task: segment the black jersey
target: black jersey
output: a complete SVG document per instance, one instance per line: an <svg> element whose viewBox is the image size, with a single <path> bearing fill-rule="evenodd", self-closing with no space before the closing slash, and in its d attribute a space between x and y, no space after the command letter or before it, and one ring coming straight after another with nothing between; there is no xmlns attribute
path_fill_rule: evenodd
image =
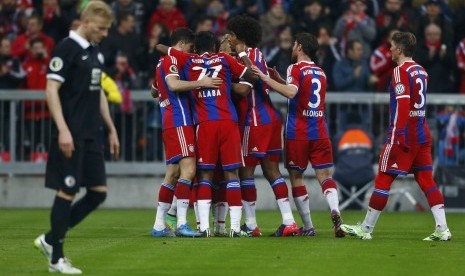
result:
<svg viewBox="0 0 465 276"><path fill-rule="evenodd" d="M73 31L71 31L70 36L62 40L56 47L53 52L48 71L47 79L51 79L56 80L62 83L59 92L64 118L74 139L96 139L98 136L98 130L101 123L100 106L101 75L103 63L103 56L100 52L98 46L93 45ZM52 129L52 137L58 137L58 131L54 122Z"/></svg>

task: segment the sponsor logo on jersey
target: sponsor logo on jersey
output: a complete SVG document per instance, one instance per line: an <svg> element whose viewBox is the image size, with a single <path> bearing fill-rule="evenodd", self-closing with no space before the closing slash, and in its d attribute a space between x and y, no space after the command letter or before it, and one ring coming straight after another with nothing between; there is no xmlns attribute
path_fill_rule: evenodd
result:
<svg viewBox="0 0 465 276"><path fill-rule="evenodd" d="M291 165L295 165L296 164L292 161L291 161L287 164Z"/></svg>
<svg viewBox="0 0 465 276"><path fill-rule="evenodd" d="M54 72L60 71L63 67L63 60L59 57L55 57L51 59L49 66L50 70Z"/></svg>
<svg viewBox="0 0 465 276"><path fill-rule="evenodd" d="M199 163L202 163L203 161L202 157L201 156L198 160Z"/></svg>
<svg viewBox="0 0 465 276"><path fill-rule="evenodd" d="M395 163L390 167L394 168L398 168L398 165Z"/></svg>
<svg viewBox="0 0 465 276"><path fill-rule="evenodd" d="M171 65L169 68L169 71L173 73L178 73L178 69L175 65Z"/></svg>
<svg viewBox="0 0 465 276"><path fill-rule="evenodd" d="M399 83L397 85L396 83L395 89L395 93L398 95L400 95L404 93L405 91L405 86L403 84Z"/></svg>
<svg viewBox="0 0 465 276"><path fill-rule="evenodd" d="M253 147L255 148L252 148L253 153L254 152L258 152L258 148L257 147Z"/></svg>
<svg viewBox="0 0 465 276"><path fill-rule="evenodd" d="M75 186L76 182L75 178L73 176L69 175L64 178L64 183L67 187L71 188Z"/></svg>

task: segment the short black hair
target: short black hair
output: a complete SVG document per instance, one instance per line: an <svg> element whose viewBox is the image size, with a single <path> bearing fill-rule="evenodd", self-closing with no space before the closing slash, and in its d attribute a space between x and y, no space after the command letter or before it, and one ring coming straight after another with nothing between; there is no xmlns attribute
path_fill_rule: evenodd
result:
<svg viewBox="0 0 465 276"><path fill-rule="evenodd" d="M188 28L183 28L185 27L181 28L178 28L173 31L170 38L171 42L171 46L173 46L177 44L178 42L183 41L186 43L194 43L195 39L195 36L192 30Z"/></svg>
<svg viewBox="0 0 465 276"><path fill-rule="evenodd" d="M243 41L246 45L254 48L258 46L261 41L262 37L262 30L259 22L255 19L249 16L245 15L238 15L231 18L228 23L228 29L236 35L239 40Z"/></svg>
<svg viewBox="0 0 465 276"><path fill-rule="evenodd" d="M319 44L317 38L312 34L304 32L296 34L296 42L301 45L303 52L313 60L317 59L316 58L316 52L317 52L319 48Z"/></svg>
<svg viewBox="0 0 465 276"><path fill-rule="evenodd" d="M413 55L416 49L417 41L416 43L416 38L414 34L410 32L397 32L392 36L392 40L395 44L397 47L401 48L405 57L413 57Z"/></svg>
<svg viewBox="0 0 465 276"><path fill-rule="evenodd" d="M194 42L196 53L201 54L205 52L215 52L216 44L217 39L213 33L209 31L204 31L197 33L195 36L195 42Z"/></svg>
<svg viewBox="0 0 465 276"><path fill-rule="evenodd" d="M345 51L344 51L346 56L348 55L348 51L354 49L354 45L357 43L361 44L362 46L362 44L361 40L357 39L352 39L348 41L345 46Z"/></svg>

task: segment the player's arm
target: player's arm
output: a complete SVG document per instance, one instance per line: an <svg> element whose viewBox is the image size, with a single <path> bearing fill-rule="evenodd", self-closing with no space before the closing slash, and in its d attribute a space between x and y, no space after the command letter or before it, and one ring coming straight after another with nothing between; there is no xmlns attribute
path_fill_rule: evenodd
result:
<svg viewBox="0 0 465 276"><path fill-rule="evenodd" d="M246 65L247 69L244 73L242 77L243 78L247 81L253 83L258 80L258 76L257 76L253 73L252 68L253 65L250 59L245 51L246 51L246 46L243 44L239 44L237 45L236 46L236 51L238 55L242 62Z"/></svg>
<svg viewBox="0 0 465 276"><path fill-rule="evenodd" d="M222 83L222 78L217 78L203 77L201 80L191 81L180 80L178 76L172 75L168 75L165 79L169 89L174 92L189 92L194 89L205 88L219 88Z"/></svg>
<svg viewBox="0 0 465 276"><path fill-rule="evenodd" d="M62 107L59 96L59 89L63 83L54 79L47 79L45 93L46 99L48 106L49 110L56 125L58 130L58 141L59 147L62 152L66 158L71 158L72 154L75 149L72 135L64 118Z"/></svg>
<svg viewBox="0 0 465 276"><path fill-rule="evenodd" d="M396 99L397 103L396 108L396 117L394 123L394 127L395 143L398 143L403 151L408 151L409 147L405 139L405 130L407 123L409 114L410 106L410 90L408 74L405 70L401 70L398 66L393 71L393 78L392 80Z"/></svg>
<svg viewBox="0 0 465 276"><path fill-rule="evenodd" d="M269 74L271 78L279 83L284 84L286 84L286 82L281 76L277 70L275 65L274 67L267 67Z"/></svg>
<svg viewBox="0 0 465 276"><path fill-rule="evenodd" d="M157 44L155 47L157 51L159 51L161 54L166 55L168 54L168 51L170 47L163 44Z"/></svg>
<svg viewBox="0 0 465 276"><path fill-rule="evenodd" d="M253 67L253 71L254 73L274 90L285 97L290 99L294 98L297 93L297 86L293 85L294 84L289 85L283 84L278 82L274 80L269 76L264 74L258 67L254 66Z"/></svg>
<svg viewBox="0 0 465 276"><path fill-rule="evenodd" d="M104 92L102 88L101 90L100 101L100 112L105 125L107 128L108 132L109 146L110 152L114 159L118 159L119 157L120 146L117 132L111 117L108 105L108 102Z"/></svg>
<svg viewBox="0 0 465 276"><path fill-rule="evenodd" d="M154 85L155 81L151 86L151 92L150 90L152 98L156 99L157 98L159 97L159 93L158 88Z"/></svg>
<svg viewBox="0 0 465 276"><path fill-rule="evenodd" d="M241 96L247 96L250 92L253 85L249 83L244 81L240 81L239 83L232 83L232 91L237 94Z"/></svg>

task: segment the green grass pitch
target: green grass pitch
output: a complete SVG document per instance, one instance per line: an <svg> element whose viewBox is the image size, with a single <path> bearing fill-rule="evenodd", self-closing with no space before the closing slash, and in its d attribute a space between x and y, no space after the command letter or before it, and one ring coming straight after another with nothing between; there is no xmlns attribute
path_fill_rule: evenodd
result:
<svg viewBox="0 0 465 276"><path fill-rule="evenodd" d="M317 237L299 237L273 238L268 236L275 230L280 222L279 211L258 212L258 219L264 236L259 238L241 238L235 239L214 237L206 239L178 238L151 238L150 233L154 216L154 210L98 210L68 233L65 245L65 254L87 275L245 275L249 276L256 275L416 275L465 275L465 214L448 214L448 223L453 235L451 242L425 242L421 240L433 231L433 219L430 212L418 213L382 213L372 241L364 241L349 237L342 239L335 239L331 228L331 221L327 212L312 212L312 218L317 230ZM17 209L0 209L0 275L48 275L46 259L33 248L33 239L49 228L49 210ZM363 220L365 212L359 211L343 212L344 221L352 224ZM192 225L193 212L189 210Z"/></svg>

